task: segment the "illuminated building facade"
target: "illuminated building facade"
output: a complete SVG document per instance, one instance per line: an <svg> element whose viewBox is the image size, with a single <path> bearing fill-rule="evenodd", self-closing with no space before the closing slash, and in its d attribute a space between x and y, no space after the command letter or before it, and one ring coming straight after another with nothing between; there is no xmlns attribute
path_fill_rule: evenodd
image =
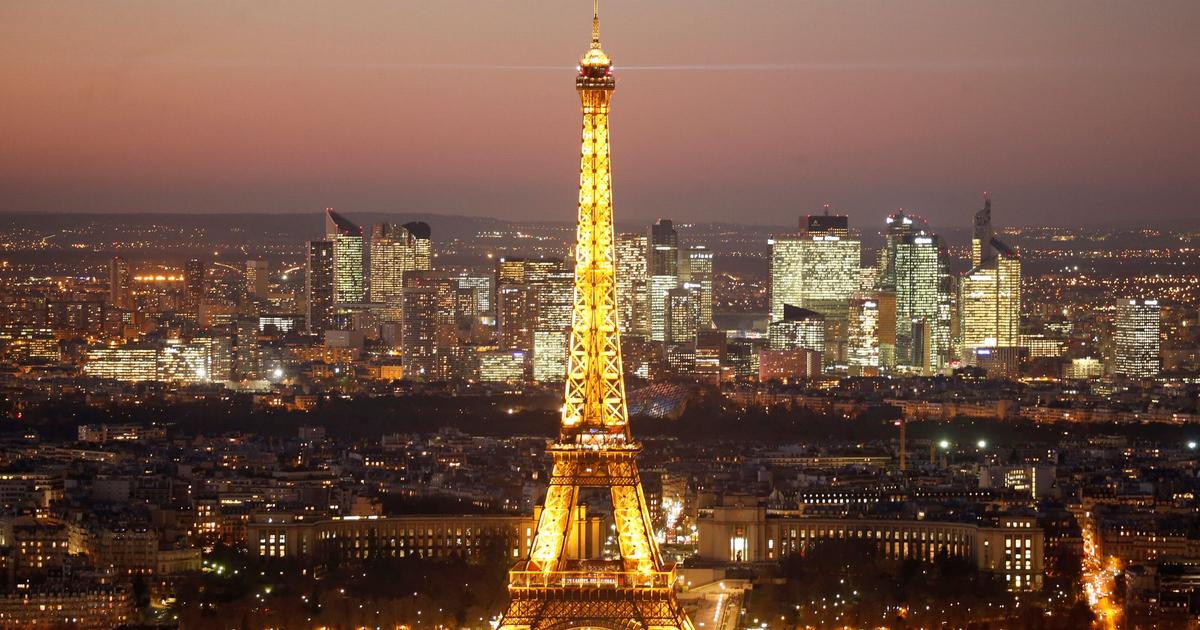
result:
<svg viewBox="0 0 1200 630"><path fill-rule="evenodd" d="M679 288L668 291L665 303L665 343L670 344L682 344L694 342L697 330L701 327L702 309L702 295L700 289L686 288Z"/></svg>
<svg viewBox="0 0 1200 630"><path fill-rule="evenodd" d="M1008 588L1015 591L1038 590L1042 587L1045 534L1033 517L1001 516L982 522L945 522L930 520L908 520L806 517L795 511L736 505L709 508L701 511L698 524L700 545L698 559L709 562L747 564L775 562L784 557L795 554L803 555L821 542L836 540L859 540L872 543L887 559L935 562L941 555L968 560L978 569L1002 575Z"/></svg>
<svg viewBox="0 0 1200 630"><path fill-rule="evenodd" d="M770 305L771 321L782 320L784 304L802 305L804 284L802 275L805 239L799 235L778 235L767 241L771 248L770 261Z"/></svg>
<svg viewBox="0 0 1200 630"><path fill-rule="evenodd" d="M133 277L132 269L127 259L117 256L110 260L109 268L110 304L119 309L131 310L135 307L132 289Z"/></svg>
<svg viewBox="0 0 1200 630"><path fill-rule="evenodd" d="M433 257L432 246L432 229L426 222L416 221L403 224L403 228L407 231L410 238L413 250L413 260L414 270L421 271L427 271L432 270L432 261Z"/></svg>
<svg viewBox="0 0 1200 630"><path fill-rule="evenodd" d="M493 350L479 353L479 377L481 382L504 383L518 383L525 380L528 362L526 353L519 350Z"/></svg>
<svg viewBox="0 0 1200 630"><path fill-rule="evenodd" d="M879 301L874 294L860 294L851 300L849 308L847 361L851 375L876 375L880 364L880 347L879 336L880 316Z"/></svg>
<svg viewBox="0 0 1200 630"><path fill-rule="evenodd" d="M540 382L563 382L566 373L569 333L573 308L574 272L564 270L549 273L534 285L536 289L536 319L533 335L533 380Z"/></svg>
<svg viewBox="0 0 1200 630"><path fill-rule="evenodd" d="M559 439L549 449L555 464L527 558L517 563L509 573L509 606L499 623L500 628L540 629L582 627L693 628L674 595L676 576L673 565L665 564L656 544L636 462L639 449L629 431L619 333L608 120L611 96L615 86L611 61L601 48L598 13L594 18L591 48L581 58L576 84L582 104L583 119L573 318L567 376ZM580 493L583 488L603 489L611 493L613 523L620 559L606 560L587 548Z"/></svg>
<svg viewBox="0 0 1200 630"><path fill-rule="evenodd" d="M850 299L860 287L861 242L848 237L847 218L839 215L809 216L804 223L804 231L798 234L777 236L771 239L770 276L770 305L772 321L781 321L785 305L793 305L814 311L824 316L824 352L829 363L843 363L845 359L848 324L847 319Z"/></svg>
<svg viewBox="0 0 1200 630"><path fill-rule="evenodd" d="M695 375L702 380L714 383L724 380L725 375L721 372L726 362L727 336L725 331L714 329L706 329L697 331L695 347Z"/></svg>
<svg viewBox="0 0 1200 630"><path fill-rule="evenodd" d="M388 323L401 321L405 273L417 270L417 256L415 240L404 226L386 223L380 223L372 229L370 249L370 296L372 302L383 305L380 315L381 322Z"/></svg>
<svg viewBox="0 0 1200 630"><path fill-rule="evenodd" d="M208 348L198 345L169 341L166 345L160 348L158 355L158 368L157 380L178 383L191 383L206 382L208 378L208 367L209 363Z"/></svg>
<svg viewBox="0 0 1200 630"><path fill-rule="evenodd" d="M543 258L539 259L505 258L497 264L496 314L497 318L497 343L501 348L522 350L528 353L533 353L535 332L539 329L543 332L558 331L565 332L571 316L571 295L567 278L573 278L561 258ZM539 305L541 299L548 300L544 313Z"/></svg>
<svg viewBox="0 0 1200 630"><path fill-rule="evenodd" d="M991 225L991 201L986 197L984 206L975 216L972 244L972 268L959 280L959 357L971 364L978 348L1020 347L1021 277L1021 262L1018 252L996 238Z"/></svg>
<svg viewBox="0 0 1200 630"><path fill-rule="evenodd" d="M462 515L348 516L312 519L290 514L265 513L254 514L246 525L248 546L252 555L265 559L286 559L309 565L331 562L361 562L382 558L460 558L483 562L497 549L503 550L505 556L516 559L528 554L537 520L535 515ZM584 547L598 549L601 543L601 518L583 512Z"/></svg>
<svg viewBox="0 0 1200 630"><path fill-rule="evenodd" d="M459 288L457 279L446 273L427 271L406 274L404 294L402 332L402 365L407 379L431 382L445 381L451 378L463 357L457 313Z"/></svg>
<svg viewBox="0 0 1200 630"><path fill-rule="evenodd" d="M129 588L87 580L76 580L68 584L39 585L27 589L0 594L0 627L12 628L63 627L77 628L81 630L98 630L119 627L136 618L134 598Z"/></svg>
<svg viewBox="0 0 1200 630"><path fill-rule="evenodd" d="M1072 380L1085 380L1102 378L1104 375L1104 367L1103 363L1100 359L1089 357L1075 358L1065 368L1065 378Z"/></svg>
<svg viewBox="0 0 1200 630"><path fill-rule="evenodd" d="M229 337L214 336L210 337L198 337L190 341L169 340L164 343L116 346L102 345L87 349L83 372L89 376L124 381L159 381L175 383L183 385L227 380L231 377L233 366L232 342Z"/></svg>
<svg viewBox="0 0 1200 630"><path fill-rule="evenodd" d="M821 353L825 353L826 337L826 323L824 314L805 308L784 304L782 319L773 322L769 325L768 334L769 348L776 350L786 350L802 348Z"/></svg>
<svg viewBox="0 0 1200 630"><path fill-rule="evenodd" d="M894 294L894 349L881 350L881 362L885 367L928 374L941 370L949 362L952 307L951 281L945 249L939 237L923 229L915 228L912 218L899 212L889 217L885 248L881 253L880 291Z"/></svg>
<svg viewBox="0 0 1200 630"><path fill-rule="evenodd" d="M685 247L681 253L681 264L680 275L682 287L696 291L699 313L698 327L703 328L710 328L713 324L713 251L702 245Z"/></svg>
<svg viewBox="0 0 1200 630"><path fill-rule="evenodd" d="M1159 375L1161 363L1161 314L1159 302L1155 299L1124 299L1117 302L1114 329L1115 362L1112 370L1115 374L1131 378L1153 378Z"/></svg>
<svg viewBox="0 0 1200 630"><path fill-rule="evenodd" d="M758 366L758 373L759 381L764 383L776 380L786 382L815 377L821 373L823 353L803 348L791 349L763 349L759 351Z"/></svg>
<svg viewBox="0 0 1200 630"><path fill-rule="evenodd" d="M647 285L650 334L650 338L655 341L666 341L666 324L667 297L669 292L679 287L679 250L678 235L670 219L659 219L650 229L648 240L647 258L648 272Z"/></svg>
<svg viewBox="0 0 1200 630"><path fill-rule="evenodd" d="M305 279L306 319L309 334L318 335L334 326L334 252L333 243L327 240L307 241L306 248L306 275Z"/></svg>
<svg viewBox="0 0 1200 630"><path fill-rule="evenodd" d="M500 347L528 351L532 351L537 309L537 285L502 282L498 285L496 294L497 314L497 342Z"/></svg>
<svg viewBox="0 0 1200 630"><path fill-rule="evenodd" d="M363 266L364 254L363 231L361 227L351 222L331 208L326 208L326 239L333 243L333 273L334 303L338 304L363 302L366 296L364 283L365 279Z"/></svg>
<svg viewBox="0 0 1200 630"><path fill-rule="evenodd" d="M91 376L122 381L158 380L158 349L150 346L100 346L87 350L84 373Z"/></svg>
<svg viewBox="0 0 1200 630"><path fill-rule="evenodd" d="M617 234L615 246L617 262L617 291L619 316L622 333L646 337L649 333L649 315L647 278L648 268L647 257L648 239L645 234L626 234Z"/></svg>
<svg viewBox="0 0 1200 630"><path fill-rule="evenodd" d="M849 299L859 287L861 256L861 241L849 238L847 216L826 214L807 217L801 234L777 239L780 249L778 256L772 249L772 317L778 320L782 315L782 304L792 304L822 313L828 321L845 321ZM778 281L780 299L775 300L775 288ZM792 278L784 277L788 273L794 274Z"/></svg>
<svg viewBox="0 0 1200 630"><path fill-rule="evenodd" d="M259 300L265 301L269 300L269 261L261 260L248 260L246 264L245 281L246 279L246 291L248 295Z"/></svg>
<svg viewBox="0 0 1200 630"><path fill-rule="evenodd" d="M206 267L203 261L193 258L186 262L184 270L184 286L186 306L189 312L197 313L204 300L206 289ZM246 276L249 278L249 268Z"/></svg>
<svg viewBox="0 0 1200 630"><path fill-rule="evenodd" d="M471 289L475 303L473 310L473 315L480 316L493 312L494 278L490 275L472 275L465 272L458 275L458 282L460 289Z"/></svg>

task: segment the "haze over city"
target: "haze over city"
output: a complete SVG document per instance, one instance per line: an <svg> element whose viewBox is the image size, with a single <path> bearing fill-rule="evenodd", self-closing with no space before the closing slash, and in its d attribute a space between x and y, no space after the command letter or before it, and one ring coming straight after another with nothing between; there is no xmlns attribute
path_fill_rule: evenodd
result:
<svg viewBox="0 0 1200 630"><path fill-rule="evenodd" d="M1192 2L747 2L614 0L605 6L606 35L622 78L613 141L619 221L653 221L656 217L781 225L828 202L865 228L900 206L924 214L934 225L963 226L985 190L992 192L1007 225L1177 223L1195 215L1200 202L1200 108L1199 4ZM0 96L7 112L0 122L0 212L318 212L327 205L352 212L428 212L527 220L573 220L576 145L573 94L560 88L578 46L575 26L587 2L361 2L351 9L332 3L164 2L7 2L0 11Z"/></svg>

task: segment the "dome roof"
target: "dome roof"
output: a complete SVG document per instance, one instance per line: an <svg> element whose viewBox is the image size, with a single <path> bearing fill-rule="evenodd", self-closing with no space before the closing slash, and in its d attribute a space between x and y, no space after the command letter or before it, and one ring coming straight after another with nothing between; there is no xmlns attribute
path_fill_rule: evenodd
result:
<svg viewBox="0 0 1200 630"><path fill-rule="evenodd" d="M584 67L604 67L611 66L611 60L604 51L597 46L589 49L581 58L580 65Z"/></svg>

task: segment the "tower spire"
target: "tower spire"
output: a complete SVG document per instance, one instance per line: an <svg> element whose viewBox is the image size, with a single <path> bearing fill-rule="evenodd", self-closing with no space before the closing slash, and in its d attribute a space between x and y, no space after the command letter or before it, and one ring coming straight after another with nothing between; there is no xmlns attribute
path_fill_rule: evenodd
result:
<svg viewBox="0 0 1200 630"><path fill-rule="evenodd" d="M594 12L592 32L592 48L599 49L600 47L600 26L598 14L599 0L593 0L593 6Z"/></svg>

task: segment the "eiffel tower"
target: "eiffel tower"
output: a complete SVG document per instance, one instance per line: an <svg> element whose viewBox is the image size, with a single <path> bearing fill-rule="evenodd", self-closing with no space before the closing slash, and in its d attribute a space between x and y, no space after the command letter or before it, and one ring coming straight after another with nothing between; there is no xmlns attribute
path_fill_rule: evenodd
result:
<svg viewBox="0 0 1200 630"><path fill-rule="evenodd" d="M548 489L528 558L516 564L509 573L510 604L500 623L501 628L538 630L579 628L645 629L694 628L675 597L675 566L664 563L654 538L635 458L641 449L630 434L623 378L617 311L608 116L615 83L611 61L600 46L598 0L594 0L592 43L581 59L575 85L582 101L583 121L573 314L565 392L559 439L548 449L554 461ZM621 557L617 560L576 558L577 517L581 488L607 488L610 492Z"/></svg>

